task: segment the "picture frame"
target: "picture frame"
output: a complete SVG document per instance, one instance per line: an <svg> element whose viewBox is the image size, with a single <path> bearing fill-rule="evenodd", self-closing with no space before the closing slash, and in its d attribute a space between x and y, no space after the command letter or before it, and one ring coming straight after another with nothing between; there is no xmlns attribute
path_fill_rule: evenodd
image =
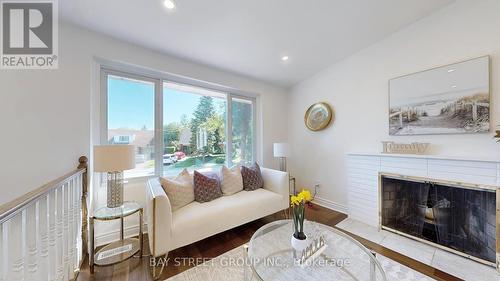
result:
<svg viewBox="0 0 500 281"><path fill-rule="evenodd" d="M483 56L472 59L394 78L389 81L389 108L388 117L390 135L419 135L485 133L490 131L490 56Z"/></svg>
<svg viewBox="0 0 500 281"><path fill-rule="evenodd" d="M331 122L333 118L333 111L329 104L323 102L319 102L310 106L307 110L304 117L304 121L307 128L312 131L319 131L325 129Z"/></svg>

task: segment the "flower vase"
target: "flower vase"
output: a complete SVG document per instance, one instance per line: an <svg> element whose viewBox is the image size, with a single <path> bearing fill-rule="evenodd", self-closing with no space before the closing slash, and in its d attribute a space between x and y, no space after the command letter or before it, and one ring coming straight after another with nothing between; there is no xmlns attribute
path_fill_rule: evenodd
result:
<svg viewBox="0 0 500 281"><path fill-rule="evenodd" d="M306 249L309 244L309 240L306 235L306 238L301 240L302 239L297 239L293 234L291 237L291 244L293 249L299 253Z"/></svg>

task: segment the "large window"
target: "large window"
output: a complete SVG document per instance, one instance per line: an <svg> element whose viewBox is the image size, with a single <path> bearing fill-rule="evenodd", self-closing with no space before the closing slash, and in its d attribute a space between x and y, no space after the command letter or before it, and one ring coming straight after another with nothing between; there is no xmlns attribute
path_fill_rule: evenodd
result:
<svg viewBox="0 0 500 281"><path fill-rule="evenodd" d="M163 170L165 175L177 175L184 167L190 170L212 168L226 164L226 134L227 94L201 88L165 82L163 88L163 127L164 141Z"/></svg>
<svg viewBox="0 0 500 281"><path fill-rule="evenodd" d="M130 144L135 145L136 153L136 169L123 172L125 177L132 177L154 175L155 166L154 156L155 158L154 125L155 115L154 111L155 91L155 84L150 81L115 75L107 75L107 136L106 141L110 144Z"/></svg>
<svg viewBox="0 0 500 281"><path fill-rule="evenodd" d="M106 129L106 141L111 144L132 144L136 146L136 169L125 172L125 177L160 175L171 176L176 175L186 167L189 171L217 169L223 165L232 166L240 164L249 164L254 161L255 99L232 94L228 91L221 91L158 79L144 77L103 70L103 78L106 90L104 94Z"/></svg>
<svg viewBox="0 0 500 281"><path fill-rule="evenodd" d="M254 126L253 113L254 111L253 102L250 100L238 98L232 98L231 102L232 114L232 153L231 158L233 163L250 164L253 160L254 135L253 130Z"/></svg>

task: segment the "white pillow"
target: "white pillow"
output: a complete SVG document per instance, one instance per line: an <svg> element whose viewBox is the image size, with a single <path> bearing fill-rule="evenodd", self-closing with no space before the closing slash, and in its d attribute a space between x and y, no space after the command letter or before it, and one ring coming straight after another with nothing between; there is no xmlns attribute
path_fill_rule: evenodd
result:
<svg viewBox="0 0 500 281"><path fill-rule="evenodd" d="M234 194L243 190L243 180L242 178L240 166L236 166L231 169L229 169L225 166L223 166L221 172L222 181L221 182L221 188L224 195L230 195Z"/></svg>
<svg viewBox="0 0 500 281"><path fill-rule="evenodd" d="M185 168L176 178L172 179L161 177L160 182L168 197L170 201L172 208L172 212L177 210L184 206L185 206L194 201L195 197L194 194L193 177Z"/></svg>

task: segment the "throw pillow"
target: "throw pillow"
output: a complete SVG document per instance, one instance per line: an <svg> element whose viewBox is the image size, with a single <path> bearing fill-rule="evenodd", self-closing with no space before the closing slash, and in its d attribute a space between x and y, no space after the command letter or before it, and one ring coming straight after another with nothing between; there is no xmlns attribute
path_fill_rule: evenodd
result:
<svg viewBox="0 0 500 281"><path fill-rule="evenodd" d="M195 201L202 203L211 201L217 198L222 196L222 192L220 187L220 183L218 177L214 174L210 176L202 174L196 171L194 173L194 191Z"/></svg>
<svg viewBox="0 0 500 281"><path fill-rule="evenodd" d="M244 165L241 169L241 171L243 182L243 186L244 190L249 191L255 190L263 187L264 186L264 182L261 173L259 165L255 162L254 165L250 167L245 167Z"/></svg>
<svg viewBox="0 0 500 281"><path fill-rule="evenodd" d="M221 188L224 195L231 195L243 190L243 181L241 172L241 168L238 166L236 166L231 169L230 169L225 166L223 166L221 172L222 175Z"/></svg>
<svg viewBox="0 0 500 281"><path fill-rule="evenodd" d="M163 177L160 178L160 182L168 197L170 201L173 212L185 206L194 201L195 198L194 193L193 182L193 178L185 168L176 178L171 179Z"/></svg>

